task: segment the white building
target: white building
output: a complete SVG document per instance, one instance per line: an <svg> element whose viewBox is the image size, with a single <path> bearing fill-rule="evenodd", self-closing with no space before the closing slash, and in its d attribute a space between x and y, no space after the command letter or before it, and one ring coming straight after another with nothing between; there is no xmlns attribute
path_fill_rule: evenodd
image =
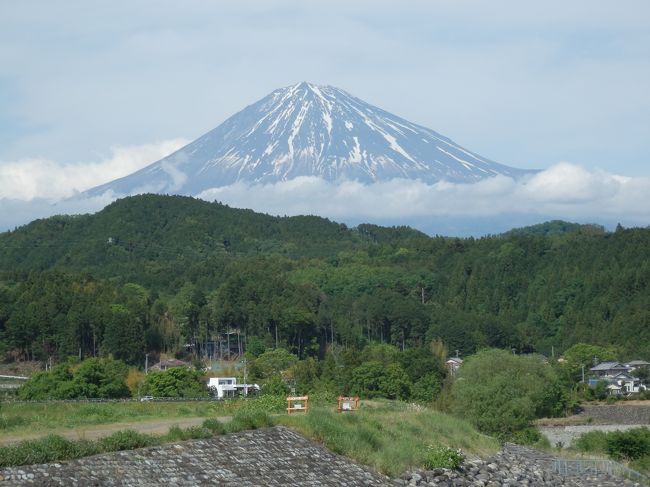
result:
<svg viewBox="0 0 650 487"><path fill-rule="evenodd" d="M257 384L237 384L237 379L234 377L213 377L209 379L207 386L214 394L215 392L218 399L231 398L240 395L246 396L250 393L257 393L260 388Z"/></svg>

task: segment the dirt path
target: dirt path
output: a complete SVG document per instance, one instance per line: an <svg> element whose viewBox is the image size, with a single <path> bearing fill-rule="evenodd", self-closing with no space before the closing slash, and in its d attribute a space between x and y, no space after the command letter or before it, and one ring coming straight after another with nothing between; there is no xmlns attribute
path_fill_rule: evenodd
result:
<svg viewBox="0 0 650 487"><path fill-rule="evenodd" d="M108 436L117 431L129 429L148 434L162 435L168 432L171 427L175 425L184 428L201 425L207 417L194 417L192 418L173 418L169 419L161 418L150 420L134 422L125 422L113 423L102 425L95 425L63 430L53 430L45 432L22 433L18 435L3 435L0 439L0 446L4 446L21 441L39 438L51 434L59 435L69 439L82 439L93 440ZM215 418L222 423L229 422L232 418L229 416Z"/></svg>

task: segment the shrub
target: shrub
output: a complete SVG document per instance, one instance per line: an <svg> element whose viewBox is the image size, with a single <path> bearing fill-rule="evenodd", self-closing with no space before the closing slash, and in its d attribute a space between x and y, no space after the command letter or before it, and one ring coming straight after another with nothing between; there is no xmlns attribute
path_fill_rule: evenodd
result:
<svg viewBox="0 0 650 487"><path fill-rule="evenodd" d="M503 350L488 349L469 357L462 366L451 390L451 409L457 416L465 418L474 423L478 429L485 433L507 438L515 432L530 427L535 417L552 416L564 410L564 399L558 378L552 367L536 357L514 355Z"/></svg>
<svg viewBox="0 0 650 487"><path fill-rule="evenodd" d="M19 388L18 393L19 398L29 400L57 399L92 398L123 398L131 396L125 381L127 374L127 365L120 361L107 358L88 358L75 367L70 363L66 363L56 366L49 371L41 372L34 375Z"/></svg>
<svg viewBox="0 0 650 487"><path fill-rule="evenodd" d="M84 456L95 454L100 452L95 443L86 440L82 440L74 442L57 435L50 435L41 439L24 441L16 444L0 448L0 467L31 464L46 463L56 461L78 458Z"/></svg>
<svg viewBox="0 0 650 487"><path fill-rule="evenodd" d="M225 433L226 429L225 425L215 418L209 418L202 423L202 427L208 430L213 434L221 434Z"/></svg>
<svg viewBox="0 0 650 487"><path fill-rule="evenodd" d="M254 411L240 410L235 413L231 422L227 424L227 430L230 432L234 432L243 430L254 429L273 426L274 423L270 415L262 411Z"/></svg>
<svg viewBox="0 0 650 487"><path fill-rule="evenodd" d="M115 451L128 450L150 446L160 443L155 437L140 433L134 430L125 430L116 432L109 436L101 439L98 442L103 451Z"/></svg>
<svg viewBox="0 0 650 487"><path fill-rule="evenodd" d="M241 410L268 413L275 413L286 412L287 402L285 395L267 395L265 394L253 399L246 400L241 406Z"/></svg>
<svg viewBox="0 0 650 487"><path fill-rule="evenodd" d="M158 397L208 397L208 392L206 384L203 380L200 371L187 367L176 367L163 371L150 373L145 379L142 394Z"/></svg>
<svg viewBox="0 0 650 487"><path fill-rule="evenodd" d="M542 447L546 447L550 446L550 442L535 428L526 428L522 430L517 431L510 435L509 440L513 442L518 444L535 446Z"/></svg>
<svg viewBox="0 0 650 487"><path fill-rule="evenodd" d="M425 468L429 470L437 468L457 469L463 462L465 458L461 450L443 446L433 447L435 446L428 446L424 456L424 460L423 464Z"/></svg>
<svg viewBox="0 0 650 487"><path fill-rule="evenodd" d="M650 455L650 430L646 428L637 428L626 431L616 431L612 432L607 435L607 451L610 456L615 459L635 460L645 456Z"/></svg>
<svg viewBox="0 0 650 487"><path fill-rule="evenodd" d="M191 439L203 439L213 437L213 432L209 429L202 426L194 426L184 429L181 428L177 425L173 425L164 437L164 441L185 441Z"/></svg>
<svg viewBox="0 0 650 487"><path fill-rule="evenodd" d="M607 433L600 431L591 431L583 434L573 442L573 447L584 452L597 453L603 453L607 452Z"/></svg>

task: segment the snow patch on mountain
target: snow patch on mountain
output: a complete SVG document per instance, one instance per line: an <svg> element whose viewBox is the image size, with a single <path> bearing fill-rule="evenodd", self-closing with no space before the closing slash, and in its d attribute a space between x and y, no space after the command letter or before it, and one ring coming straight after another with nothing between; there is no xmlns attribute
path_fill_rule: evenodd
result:
<svg viewBox="0 0 650 487"><path fill-rule="evenodd" d="M397 177L432 183L439 181L469 183L500 175L516 178L531 172L498 164L468 150L430 129L417 125L365 102L338 88L304 82L277 90L231 117L216 128L167 157L133 174L89 190L87 194L98 195L110 190L118 194L132 194L140 188L158 188L157 192L175 193L196 195L209 188L226 186L240 181L252 183L273 183L303 176L314 176L329 181L352 180L367 183L390 180Z"/></svg>

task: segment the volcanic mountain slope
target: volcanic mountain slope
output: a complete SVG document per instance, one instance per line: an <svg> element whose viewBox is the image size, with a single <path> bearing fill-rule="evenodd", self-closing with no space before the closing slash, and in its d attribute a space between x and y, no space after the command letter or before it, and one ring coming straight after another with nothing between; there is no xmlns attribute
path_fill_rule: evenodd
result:
<svg viewBox="0 0 650 487"><path fill-rule="evenodd" d="M441 180L470 183L500 174L516 178L529 172L498 164L468 150L430 129L420 126L366 103L338 88L302 82L293 86L279 89L234 115L216 128L172 154L130 175L89 190L87 194L98 195L111 191L118 195L148 192L196 195L210 188L228 185L239 181L255 183L272 183L289 180L301 176L315 176L331 181L347 179L368 183L396 178L418 179L431 184Z"/></svg>

